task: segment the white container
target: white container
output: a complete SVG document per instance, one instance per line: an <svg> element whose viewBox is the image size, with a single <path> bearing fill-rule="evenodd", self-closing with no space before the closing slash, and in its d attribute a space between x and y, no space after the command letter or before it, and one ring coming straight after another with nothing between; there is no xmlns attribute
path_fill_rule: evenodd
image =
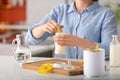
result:
<svg viewBox="0 0 120 80"><path fill-rule="evenodd" d="M92 52L88 50L84 50L84 75L88 77L97 76L103 76L105 73L105 53L104 49L99 49L98 52Z"/></svg>

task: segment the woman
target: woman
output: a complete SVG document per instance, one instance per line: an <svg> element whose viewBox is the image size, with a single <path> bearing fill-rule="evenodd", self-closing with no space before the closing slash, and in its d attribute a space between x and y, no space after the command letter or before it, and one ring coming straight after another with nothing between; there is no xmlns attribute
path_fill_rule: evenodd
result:
<svg viewBox="0 0 120 80"><path fill-rule="evenodd" d="M117 29L115 16L113 12L109 9L101 6L98 4L98 0L76 0L70 5L66 4L62 4L57 6L51 10L49 14L41 21L29 27L28 32L26 38L29 43L34 44L40 43L48 37L52 35L56 32L58 26L56 25L59 24L64 25L64 28L62 29L63 33L67 33L65 35L55 36L54 39L59 45L66 46L66 52L65 56L61 55L55 55L55 57L64 58L66 57L67 58L82 59L83 57L83 50L89 48L95 48L96 46L96 44L98 44L100 48L104 48L105 50L105 56L107 60L109 57L109 44L111 40L111 37L112 35L117 33Z"/></svg>

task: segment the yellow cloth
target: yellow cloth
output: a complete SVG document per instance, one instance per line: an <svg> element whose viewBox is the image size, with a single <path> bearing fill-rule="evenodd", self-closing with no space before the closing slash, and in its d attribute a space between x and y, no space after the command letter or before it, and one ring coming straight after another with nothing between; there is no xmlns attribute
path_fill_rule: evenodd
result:
<svg viewBox="0 0 120 80"><path fill-rule="evenodd" d="M50 72L53 68L51 63L49 63L41 65L38 71L38 73L46 74L46 73Z"/></svg>

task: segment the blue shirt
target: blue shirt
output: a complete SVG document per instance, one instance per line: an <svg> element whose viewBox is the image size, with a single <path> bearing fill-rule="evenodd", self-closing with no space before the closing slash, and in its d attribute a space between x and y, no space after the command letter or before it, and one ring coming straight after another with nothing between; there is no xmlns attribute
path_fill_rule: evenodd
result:
<svg viewBox="0 0 120 80"><path fill-rule="evenodd" d="M39 39L35 39L31 33L33 28L41 25L46 23L50 20L54 20L55 21L59 24L64 25L63 32L64 33L71 34L88 40L99 44L99 47L105 49L105 56L107 60L109 57L109 45L113 34L117 34L117 26L116 19L114 14L110 9L103 7L98 4L98 2L94 2L92 5L85 9L80 13L77 11L74 5L74 1L73 3L69 5L70 4L61 4L52 9L48 15L43 18L40 22L36 23L33 25L29 27L26 38L28 42L32 44L36 44L40 43L46 39L46 38L50 36L50 34L49 33L45 33L44 36ZM66 53L65 56L61 55L55 55L55 57L59 57L64 58L66 55L66 58L82 59L83 57L83 50L79 47L68 47L67 45L66 49Z"/></svg>

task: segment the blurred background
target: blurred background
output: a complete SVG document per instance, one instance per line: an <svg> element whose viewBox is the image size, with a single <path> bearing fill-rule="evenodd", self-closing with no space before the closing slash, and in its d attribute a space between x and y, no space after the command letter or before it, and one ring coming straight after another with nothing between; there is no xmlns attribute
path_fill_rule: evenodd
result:
<svg viewBox="0 0 120 80"><path fill-rule="evenodd" d="M75 0L51 0L53 1L47 0L0 0L0 51L3 51L3 53L0 53L0 55L7 55L12 55L12 51L11 54L10 54L10 50L9 52L11 46L10 46L13 39L15 39L16 35L22 32L26 32L28 27L34 23L41 20L51 9L52 8L57 5L61 3L70 3ZM42 43L38 45L31 45L30 47L33 54L33 56L42 56L52 57L54 52L54 40L53 42L52 38L48 38L48 40L47 40ZM99 3L104 6L111 8L114 11L117 18L118 26L118 34L120 34L120 0L99 0ZM47 53L48 54L43 54L43 53Z"/></svg>

